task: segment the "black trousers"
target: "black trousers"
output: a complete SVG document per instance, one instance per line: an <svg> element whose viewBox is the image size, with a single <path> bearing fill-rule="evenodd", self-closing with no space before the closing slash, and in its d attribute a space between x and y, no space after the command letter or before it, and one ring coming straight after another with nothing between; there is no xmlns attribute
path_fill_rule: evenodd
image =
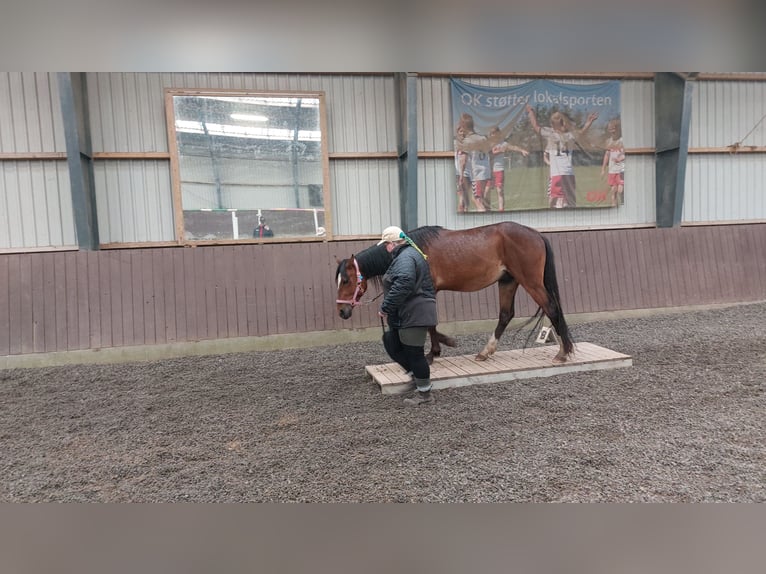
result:
<svg viewBox="0 0 766 574"><path fill-rule="evenodd" d="M430 379L430 367L425 357L424 345L418 346L407 345L403 343L400 338L398 329L390 329L383 334L383 341L384 347L390 357L407 371L411 371L414 378L421 379Z"/></svg>

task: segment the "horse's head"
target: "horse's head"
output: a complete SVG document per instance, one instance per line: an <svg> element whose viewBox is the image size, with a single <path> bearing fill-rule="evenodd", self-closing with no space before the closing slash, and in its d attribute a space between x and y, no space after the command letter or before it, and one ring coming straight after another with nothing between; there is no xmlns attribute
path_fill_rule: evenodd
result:
<svg viewBox="0 0 766 574"><path fill-rule="evenodd" d="M348 319L352 316L353 307L359 304L361 298L367 289L367 280L360 272L358 263L353 254L349 259L344 259L339 261L336 273L337 286L338 286L336 302L339 314L342 319Z"/></svg>

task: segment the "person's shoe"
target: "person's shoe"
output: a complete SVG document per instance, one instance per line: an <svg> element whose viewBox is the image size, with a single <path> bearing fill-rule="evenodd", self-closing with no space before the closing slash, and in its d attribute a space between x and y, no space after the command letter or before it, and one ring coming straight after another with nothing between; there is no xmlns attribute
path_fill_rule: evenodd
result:
<svg viewBox="0 0 766 574"><path fill-rule="evenodd" d="M418 406L422 404L429 404L435 402L435 400L430 390L425 392L419 391L411 398L404 399L403 403L408 406Z"/></svg>

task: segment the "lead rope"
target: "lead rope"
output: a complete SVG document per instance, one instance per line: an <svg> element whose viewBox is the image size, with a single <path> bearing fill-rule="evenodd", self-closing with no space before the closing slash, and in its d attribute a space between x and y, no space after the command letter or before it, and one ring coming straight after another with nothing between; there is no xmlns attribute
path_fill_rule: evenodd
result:
<svg viewBox="0 0 766 574"><path fill-rule="evenodd" d="M400 234L400 238L405 240L405 242L411 246L426 260L428 259L428 256L417 246L413 240L402 231Z"/></svg>

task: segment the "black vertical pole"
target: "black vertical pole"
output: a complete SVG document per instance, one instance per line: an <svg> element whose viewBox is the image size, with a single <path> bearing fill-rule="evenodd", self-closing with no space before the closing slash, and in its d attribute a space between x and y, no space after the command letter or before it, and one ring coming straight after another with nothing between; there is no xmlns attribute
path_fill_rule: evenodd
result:
<svg viewBox="0 0 766 574"><path fill-rule="evenodd" d="M401 227L406 230L411 230L418 226L418 179L417 132L417 75L413 73L396 73L396 82L398 98L397 115L399 119L398 148L400 191L400 215Z"/></svg>
<svg viewBox="0 0 766 574"><path fill-rule="evenodd" d="M84 73L59 72L57 75L65 136L72 202L78 244L81 250L99 250L99 240L89 121L88 117L86 77Z"/></svg>
<svg viewBox="0 0 766 574"><path fill-rule="evenodd" d="M655 73L655 116L656 180L656 215L657 227L677 227L681 222L685 188L686 165L688 154L692 88L687 76L683 76L676 73Z"/></svg>

